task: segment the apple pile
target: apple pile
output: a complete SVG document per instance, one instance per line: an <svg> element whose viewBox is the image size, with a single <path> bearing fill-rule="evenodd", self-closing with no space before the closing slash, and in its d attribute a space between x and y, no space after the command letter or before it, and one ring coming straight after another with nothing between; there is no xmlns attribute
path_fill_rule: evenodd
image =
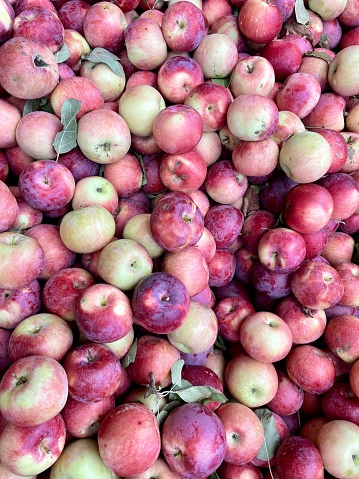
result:
<svg viewBox="0 0 359 479"><path fill-rule="evenodd" d="M79 479L359 479L359 3L355 0L0 0L0 478Z"/></svg>

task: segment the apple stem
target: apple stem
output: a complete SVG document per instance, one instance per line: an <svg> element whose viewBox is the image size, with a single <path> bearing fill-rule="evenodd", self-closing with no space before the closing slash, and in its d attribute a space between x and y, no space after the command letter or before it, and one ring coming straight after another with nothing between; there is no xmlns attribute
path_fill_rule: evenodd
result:
<svg viewBox="0 0 359 479"><path fill-rule="evenodd" d="M48 63L44 61L40 55L36 55L34 59L34 65L39 68L46 67L50 66L49 65Z"/></svg>
<svg viewBox="0 0 359 479"><path fill-rule="evenodd" d="M14 375L15 379L17 380L15 385L18 387L18 386L22 386L21 385L26 383L27 382L27 378L24 376L16 377L18 376Z"/></svg>

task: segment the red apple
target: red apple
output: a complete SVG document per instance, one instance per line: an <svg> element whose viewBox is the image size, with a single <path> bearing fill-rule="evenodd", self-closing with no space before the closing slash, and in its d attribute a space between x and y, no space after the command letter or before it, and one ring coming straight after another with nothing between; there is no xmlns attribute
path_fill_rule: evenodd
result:
<svg viewBox="0 0 359 479"><path fill-rule="evenodd" d="M160 178L165 187L166 187L171 191L181 191L188 194L193 193L200 188L206 178L207 170L207 166L200 154L193 150L180 154L169 154L167 153L163 155L160 166Z"/></svg>
<svg viewBox="0 0 359 479"><path fill-rule="evenodd" d="M26 318L39 312L41 305L41 288L38 280L34 280L27 283L22 287L17 289L1 288L0 291L0 327L12 330Z"/></svg>
<svg viewBox="0 0 359 479"><path fill-rule="evenodd" d="M281 479L299 479L305 477L308 479L324 479L324 471L322 458L318 450L311 441L303 437L297 436L287 437L280 445L276 453L276 468Z"/></svg>
<svg viewBox="0 0 359 479"><path fill-rule="evenodd" d="M359 206L359 187L353 178L347 173L337 172L326 176L320 179L319 184L328 190L333 199L334 205L333 212L331 218L337 220L344 220L356 212Z"/></svg>
<svg viewBox="0 0 359 479"><path fill-rule="evenodd" d="M281 30L283 19L281 10L276 6L275 2L267 2L260 0L249 0L241 7L238 21L240 30L245 37L250 41L259 44L266 44L275 39Z"/></svg>
<svg viewBox="0 0 359 479"><path fill-rule="evenodd" d="M83 0L69 0L69 2L65 2L58 10L58 15L61 22L65 29L69 29L77 31L83 35L83 26L84 18L91 5Z"/></svg>
<svg viewBox="0 0 359 479"><path fill-rule="evenodd" d="M303 403L304 397L304 391L296 384L291 380L286 372L278 369L278 387L277 392L273 399L269 403L268 401L267 407L272 411L282 416L288 416L297 413L301 407Z"/></svg>
<svg viewBox="0 0 359 479"><path fill-rule="evenodd" d="M217 203L220 203L226 205L230 205L241 199L247 190L249 185L248 179L245 174L240 173L235 167L232 161L228 159L219 160L209 167L207 171L207 175L204 184L205 190L208 196Z"/></svg>
<svg viewBox="0 0 359 479"><path fill-rule="evenodd" d="M219 333L225 340L232 342L240 342L240 330L244 321L247 317L255 312L254 306L249 302L244 299L237 297L228 297L217 301L213 309L216 315L218 323Z"/></svg>

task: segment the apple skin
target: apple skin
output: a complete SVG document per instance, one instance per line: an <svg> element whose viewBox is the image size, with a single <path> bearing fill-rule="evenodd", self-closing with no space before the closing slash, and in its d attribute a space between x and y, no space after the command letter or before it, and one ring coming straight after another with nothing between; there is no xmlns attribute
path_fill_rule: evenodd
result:
<svg viewBox="0 0 359 479"><path fill-rule="evenodd" d="M134 403L128 403L119 405L109 413L102 421L98 434L98 443L100 455L105 465L111 469L116 475L128 477L142 473L150 467L158 457L161 449L161 437L156 417L145 405ZM142 427L133 427L137 424Z"/></svg>
<svg viewBox="0 0 359 479"><path fill-rule="evenodd" d="M248 177L263 177L272 174L277 167L279 155L279 148L275 141L271 138L267 138L260 141L239 141L233 151L232 158L233 163L237 171Z"/></svg>
<svg viewBox="0 0 359 479"><path fill-rule="evenodd" d="M359 265L355 264L350 261L348 262L343 262L335 267L336 271L338 272L342 279L344 286L344 293L339 303L340 305L347 306L355 308L359 306L358 294L359 282L358 278L359 272Z"/></svg>
<svg viewBox="0 0 359 479"><path fill-rule="evenodd" d="M284 213L283 217L286 224L297 232L306 234L316 232L325 226L331 218L334 206L333 199L329 191L319 185L314 183L298 185L292 188L288 193L285 200Z"/></svg>
<svg viewBox="0 0 359 479"><path fill-rule="evenodd" d="M231 103L233 98L229 90L223 86L209 81L205 81L193 87L189 92L184 100L184 104L193 108L199 113L202 119L203 127L203 131L205 132L218 130L226 125L226 116L228 108Z"/></svg>
<svg viewBox="0 0 359 479"><path fill-rule="evenodd" d="M21 119L21 114L18 108L9 101L5 99L1 98L0 103L1 109L0 122L2 130L0 138L0 148L9 148L13 147L17 145L16 134L16 129L18 124Z"/></svg>
<svg viewBox="0 0 359 479"><path fill-rule="evenodd" d="M272 363L263 363L252 358L246 354L238 354L229 360L225 373L225 384L232 396L239 402L250 408L254 408L262 406L266 404L274 398L278 388L278 376L275 368Z"/></svg>
<svg viewBox="0 0 359 479"><path fill-rule="evenodd" d="M45 97L52 93L58 83L59 77L58 65L54 56L50 49L44 44L40 44L33 40L20 37L14 37L3 43L0 48L1 57L0 66L0 84L9 94L22 99L33 99Z"/></svg>
<svg viewBox="0 0 359 479"><path fill-rule="evenodd" d="M298 71L302 62L302 53L297 43L280 38L276 38L265 45L261 52L261 56L267 60L272 66L275 76L275 80L283 81L290 75Z"/></svg>
<svg viewBox="0 0 359 479"><path fill-rule="evenodd" d="M269 299L277 300L286 297L292 292L291 285L291 278L293 273L287 273L272 271L269 269L257 258L253 263L250 273L250 277L251 283L257 293L264 294ZM258 307L256 307L257 311Z"/></svg>
<svg viewBox="0 0 359 479"><path fill-rule="evenodd" d="M0 288L11 289L19 289L38 278L44 267L45 261L45 255L43 250L36 239L24 235L16 232L5 231L0 233L0 254L2 258L2 270L0 282ZM14 265L17 265L16 270L16 275L14 275Z"/></svg>
<svg viewBox="0 0 359 479"><path fill-rule="evenodd" d="M182 369L182 374L181 378L185 380L190 382L194 386L209 386L215 389L223 394L224 390L223 384L221 380L215 372L209 368L203 365L193 365L185 364ZM206 401L204 405L211 409L213 411L217 410L220 406L222 402L216 401Z"/></svg>
<svg viewBox="0 0 359 479"><path fill-rule="evenodd" d="M344 129L345 125L344 113L346 109L346 102L344 97L336 93L330 92L323 92L320 96L318 101L309 113L302 120L307 129L312 128L321 129L319 128L332 129L335 131L340 132Z"/></svg>
<svg viewBox="0 0 359 479"><path fill-rule="evenodd" d="M217 469L224 459L226 448L226 436L223 424L219 418L215 413L205 406L194 403L188 403L179 406L171 412L164 423L161 436L162 440L162 452L171 469L185 479L203 478L211 474ZM181 454L174 454L179 451ZM197 439L194 441L195 435Z"/></svg>
<svg viewBox="0 0 359 479"><path fill-rule="evenodd" d="M208 266L209 276L208 283L210 287L222 287L230 283L234 276L236 265L236 261L233 253L227 248L221 248L217 247L216 251L212 259L208 262Z"/></svg>
<svg viewBox="0 0 359 479"><path fill-rule="evenodd" d="M276 38L282 27L283 18L281 10L275 5L275 2L264 2L261 0L252 0L245 2L240 11L238 20L241 33L250 41L257 44L267 44Z"/></svg>
<svg viewBox="0 0 359 479"><path fill-rule="evenodd" d="M281 416L288 416L297 413L301 407L303 403L304 397L304 391L291 380L288 375L285 371L278 369L278 387L277 392L273 399L265 405L272 411Z"/></svg>
<svg viewBox="0 0 359 479"><path fill-rule="evenodd" d="M123 374L123 369L114 352L109 347L99 343L86 342L72 348L65 357L62 363L68 378L68 391L69 397L84 402L91 402L101 400L114 394L121 381Z"/></svg>
<svg viewBox="0 0 359 479"><path fill-rule="evenodd" d="M290 228L278 227L266 231L261 238L258 244L258 257L262 264L271 271L279 273L290 273L296 269L304 260L306 253L306 246L301 234Z"/></svg>
<svg viewBox="0 0 359 479"><path fill-rule="evenodd" d="M50 9L37 6L29 6L16 15L13 22L13 26L12 37L20 37L30 39L46 45L50 50L54 54L60 49L64 42L64 27L58 17L57 12L54 12Z"/></svg>
<svg viewBox="0 0 359 479"><path fill-rule="evenodd" d="M82 102L80 109L76 115L76 120L78 120L86 113L90 111L102 108L104 101L100 91L94 83L86 78L78 76L68 78L60 81L53 90L50 96L50 100L51 106L55 113L60 119L61 115L61 109L64 101L70 98L76 99Z"/></svg>
<svg viewBox="0 0 359 479"><path fill-rule="evenodd" d="M298 436L292 436L287 438L280 444L275 456L276 460L276 468L281 479L299 479L305 477L308 479L324 479L324 470L322 458L318 450L309 439Z"/></svg>
<svg viewBox="0 0 359 479"><path fill-rule="evenodd" d="M328 420L340 419L341 420L347 420L359 426L359 398L354 393L350 385L344 382L336 382L329 390L322 394L322 405L324 413Z"/></svg>
<svg viewBox="0 0 359 479"><path fill-rule="evenodd" d="M156 21L149 18L138 18L128 24L125 30L125 39L126 49L129 61L137 68L141 70L154 70L162 65L167 56L167 45L160 26Z"/></svg>
<svg viewBox="0 0 359 479"><path fill-rule="evenodd" d="M12 332L8 347L8 352L12 363L23 357L34 355L41 355L48 356L60 362L71 348L73 343L73 334L72 330L66 321L59 317L50 313L38 313L27 317L16 326ZM56 344L53 344L53 337L57 338Z"/></svg>
<svg viewBox="0 0 359 479"><path fill-rule="evenodd" d="M82 268L78 267L72 267L70 268L65 268L59 271L46 281L42 290L42 301L45 308L48 312L55 314L68 321L75 321L75 304L78 297L81 293L83 289L95 284L95 279L89 272Z"/></svg>
<svg viewBox="0 0 359 479"><path fill-rule="evenodd" d="M351 75L355 75L356 67L356 63L352 61L357 57L359 50L359 45L351 45L342 49L337 53L332 61L331 61L328 72L328 82L333 91L343 96L351 96L357 94L359 90L359 86L357 81L347 82Z"/></svg>
<svg viewBox="0 0 359 479"><path fill-rule="evenodd" d="M227 110L227 125L231 133L236 136L239 140L252 141L259 141L268 138L275 130L278 124L279 116L278 108L274 101L268 97L256 94L249 94L245 95L241 95L235 98Z"/></svg>
<svg viewBox="0 0 359 479"><path fill-rule="evenodd" d="M84 18L86 14L90 7L90 5L82 0L71 0L70 3L66 2L59 8L58 13L59 18L61 22L65 29L69 29L74 30L78 32L83 35L83 26Z"/></svg>
<svg viewBox="0 0 359 479"><path fill-rule="evenodd" d="M88 340L99 343L106 343L119 340L125 336L130 330L133 324L133 315L130 300L122 291L112 285L99 283L88 287L82 291L76 301L75 310L75 318L76 324L80 331Z"/></svg>
<svg viewBox="0 0 359 479"><path fill-rule="evenodd" d="M218 332L218 323L214 311L209 307L197 301L191 300L190 303L190 309L183 324L177 329L167 335L168 339L174 347L175 347L181 352L193 354L199 354L210 349L215 343Z"/></svg>
<svg viewBox="0 0 359 479"><path fill-rule="evenodd" d="M171 274L161 271L151 274L139 281L133 290L131 302L135 323L139 324L152 333L159 334L167 334L175 330L182 325L189 311L190 303L190 296L183 282Z"/></svg>
<svg viewBox="0 0 359 479"><path fill-rule="evenodd" d="M241 231L241 236L243 240L244 246L252 255L258 255L258 245L261 238L267 230L273 228L277 220L275 215L269 211L262 209L252 212L245 217Z"/></svg>
<svg viewBox="0 0 359 479"><path fill-rule="evenodd" d="M292 334L289 327L279 316L274 313L260 311L262 312L256 312L247 316L241 325L240 330L240 342L244 349L252 358L265 363L272 363L284 359L292 348Z"/></svg>
<svg viewBox="0 0 359 479"><path fill-rule="evenodd" d="M108 163L104 165L104 178L111 182L117 192L120 199L128 198L132 194L140 190L143 178L143 174L139 160L132 152L128 152L120 159L113 163Z"/></svg>
<svg viewBox="0 0 359 479"><path fill-rule="evenodd" d="M240 342L240 330L244 320L251 314L255 312L254 306L250 302L238 297L227 297L216 302L213 308L217 318L219 333L225 340L232 342Z"/></svg>
<svg viewBox="0 0 359 479"><path fill-rule="evenodd" d="M275 312L278 315L287 323L292 332L292 339L294 344L307 344L318 340L324 333L327 323L326 313L324 309L309 309L305 307L291 294L280 301L276 307Z"/></svg>
<svg viewBox="0 0 359 479"><path fill-rule="evenodd" d="M223 461L218 469L218 473L222 479L263 479L264 476L259 468L250 463L239 465L231 464ZM273 479L278 479L273 468L272 467Z"/></svg>
<svg viewBox="0 0 359 479"><path fill-rule="evenodd" d="M150 224L150 213L138 213L133 216L126 221L122 233L122 237L125 239L129 239L137 241L145 247L150 255L152 259L160 258L164 252L164 251L155 241L152 235Z"/></svg>
<svg viewBox="0 0 359 479"><path fill-rule="evenodd" d="M336 477L345 477L348 470L351 470L352 477L358 477L359 472L356 460L359 448L359 426L349 421L343 420L332 420L322 426L317 435L317 442L319 451L326 471Z"/></svg>
<svg viewBox="0 0 359 479"><path fill-rule="evenodd" d="M72 209L78 209L82 207L97 204L104 206L111 214L115 214L119 201L117 192L113 184L105 178L97 175L92 175L79 179L76 183L74 193L71 202Z"/></svg>
<svg viewBox="0 0 359 479"><path fill-rule="evenodd" d="M31 355L19 359L8 368L3 377L0 386L0 410L5 419L15 425L25 427L37 426L55 417L61 410L66 402L68 382L65 370L59 362L52 358L45 356L35 355Z"/></svg>
<svg viewBox="0 0 359 479"><path fill-rule="evenodd" d="M169 49L178 52L192 52L199 44L204 36L208 31L208 23L206 18L201 9L197 6L190 2L187 4L180 3L180 5L175 4L169 5L165 11L162 20L162 30L164 38Z"/></svg>
<svg viewBox="0 0 359 479"><path fill-rule="evenodd" d="M144 472L131 477L130 479L150 479L151 477L155 477L158 479L180 479L180 476L175 473L171 470L169 466L162 456L160 455L152 465ZM156 9L151 11L157 11Z"/></svg>
<svg viewBox="0 0 359 479"><path fill-rule="evenodd" d="M249 184L248 178L237 170L232 160L228 159L220 159L207 169L207 175L204 184L206 194L217 203L226 204L232 204L241 199L245 194L248 188Z"/></svg>
<svg viewBox="0 0 359 479"><path fill-rule="evenodd" d="M75 438L85 438L95 436L99 429L101 423L104 418L115 406L115 397L112 395L101 400L90 403L81 402L69 397L68 398L64 407L61 412L61 415L64 420L67 432Z"/></svg>
<svg viewBox="0 0 359 479"><path fill-rule="evenodd" d="M65 446L66 434L66 430L64 422L60 414L49 420L36 426L23 427L15 425L11 423L7 423L1 435L0 442L0 448L2 460L2 464L13 474L17 474L17 476L35 476L49 469L56 461L60 456Z"/></svg>
<svg viewBox="0 0 359 479"><path fill-rule="evenodd" d="M329 191L333 198L334 207L331 219L338 220L344 220L355 213L359 205L359 187L350 174L342 172L335 172L320 179L318 183Z"/></svg>
<svg viewBox="0 0 359 479"><path fill-rule="evenodd" d="M83 254L98 251L110 242L114 236L115 232L115 220L109 211L101 205L90 205L77 210L71 210L62 217L60 225L60 235L63 242L72 252Z"/></svg>
<svg viewBox="0 0 359 479"><path fill-rule="evenodd" d="M2 203L4 206L1 212L0 217L0 232L5 232L10 229L16 220L19 212L19 207L15 197L5 182L0 181L0 196Z"/></svg>
<svg viewBox="0 0 359 479"><path fill-rule="evenodd" d="M156 204L152 210L150 223L152 234L155 240L165 251L176 252L195 245L199 240L203 232L204 224L204 219L200 210L188 194L181 192L171 192L164 195Z"/></svg>
<svg viewBox="0 0 359 479"><path fill-rule="evenodd" d="M154 120L152 134L157 145L165 152L171 154L178 154L185 153L192 150L200 140L203 132L203 124L202 119L198 111L191 107L183 104L176 104L168 106L160 111ZM181 124L181 130L178 129L178 124Z"/></svg>
<svg viewBox="0 0 359 479"><path fill-rule="evenodd" d="M244 216L242 212L236 208L230 205L219 204L211 206L205 217L204 225L213 235L217 248L228 248L233 244L237 237L241 232L244 220Z"/></svg>
<svg viewBox="0 0 359 479"><path fill-rule="evenodd" d="M261 448L264 437L264 429L258 417L251 408L236 402L230 402L220 406L215 412L223 424L226 434L226 453L224 457L224 461L231 464L239 465L248 463L255 458Z"/></svg>
<svg viewBox="0 0 359 479"><path fill-rule="evenodd" d="M359 326L359 318L353 315L341 315L333 318L329 321L324 334L324 340L329 349L345 362L352 364L359 358L359 346L357 343L357 335L356 331Z"/></svg>
<svg viewBox="0 0 359 479"><path fill-rule="evenodd" d="M60 456L51 468L50 472L52 479L62 479L65 475L69 479L86 479L114 479L116 476L112 470L105 466L100 455L97 440L93 438L82 438L67 443Z"/></svg>
<svg viewBox="0 0 359 479"><path fill-rule="evenodd" d="M276 170L273 174L268 180L265 185L261 188L259 193L260 207L265 210L270 212L277 216L279 216L283 210L286 196L290 189L299 183L297 183L281 170Z"/></svg>
<svg viewBox="0 0 359 479"><path fill-rule="evenodd" d="M92 48L99 47L106 49L114 54L121 50L124 46L124 34L127 23L124 13L120 8L120 7L113 3L101 1L94 4L89 8L84 18L83 27L83 34L89 44ZM100 31L98 28L100 22L103 27Z"/></svg>
<svg viewBox="0 0 359 479"><path fill-rule="evenodd" d="M151 334L144 334L137 339L137 350L135 359L126 369L131 380L138 385L143 386L151 383L151 373L157 386L166 387L171 384L171 375L170 371L173 364L180 359L180 352L164 337L158 337Z"/></svg>
<svg viewBox="0 0 359 479"><path fill-rule="evenodd" d="M41 287L39 281L35 279L24 285L23 287L16 289L0 288L0 328L4 328L12 330L26 318L39 312L41 305Z"/></svg>
<svg viewBox="0 0 359 479"><path fill-rule="evenodd" d="M75 181L72 174L64 165L60 164L53 160L38 160L27 165L21 173L19 177L18 182L21 194L26 201L33 207L44 211L48 211L64 207L71 201L75 188Z"/></svg>
<svg viewBox="0 0 359 479"><path fill-rule="evenodd" d="M197 246L191 246L183 250L175 252L166 252L163 257L161 269L163 272L171 274L183 282L191 298L201 292L208 286L209 276L209 270L207 261L204 255Z"/></svg>
<svg viewBox="0 0 359 479"><path fill-rule="evenodd" d="M335 381L336 377L334 365L329 356L322 350L310 344L295 346L286 357L286 367L289 378L305 391L312 393L319 394L323 393L332 387Z"/></svg>

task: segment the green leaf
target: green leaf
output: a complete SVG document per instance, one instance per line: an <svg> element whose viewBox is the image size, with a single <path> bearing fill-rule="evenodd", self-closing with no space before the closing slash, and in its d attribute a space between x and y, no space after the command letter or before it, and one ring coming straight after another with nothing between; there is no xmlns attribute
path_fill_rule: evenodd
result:
<svg viewBox="0 0 359 479"><path fill-rule="evenodd" d="M47 98L40 98L38 99L30 99L25 102L22 116L24 116L28 114L29 113L37 111L40 109L45 110L46 106L50 104Z"/></svg>
<svg viewBox="0 0 359 479"><path fill-rule="evenodd" d="M65 100L62 106L61 111L61 122L63 126L63 130L57 133L54 140L53 144L54 148L58 155L64 153L68 152L77 146L77 126L76 115L81 107L81 101L73 98L70 98Z"/></svg>
<svg viewBox="0 0 359 479"><path fill-rule="evenodd" d="M277 430L275 426L274 416L270 410L265 408L261 408L254 411L257 416L260 420L264 430L264 440L261 448L259 452L256 457L261 460L265 461L269 461L275 454L277 450L280 443L280 438Z"/></svg>
<svg viewBox="0 0 359 479"><path fill-rule="evenodd" d="M299 23L304 25L308 23L310 18L307 10L305 7L304 0L296 0L295 3L295 13L296 21Z"/></svg>
<svg viewBox="0 0 359 479"><path fill-rule="evenodd" d="M329 64L331 63L331 59L330 56L323 52L321 52L309 51L305 53L305 56L310 57L314 57L319 58L325 61Z"/></svg>
<svg viewBox="0 0 359 479"><path fill-rule="evenodd" d="M146 185L147 183L147 178L144 165L142 156L138 154L138 153L133 150L131 150L132 154L137 158L140 164L142 171L142 179L141 186Z"/></svg>
<svg viewBox="0 0 359 479"><path fill-rule="evenodd" d="M184 361L183 359L179 359L172 365L171 370L171 378L172 384L177 386L181 386L181 377L182 369L184 365Z"/></svg>
<svg viewBox="0 0 359 479"><path fill-rule="evenodd" d="M209 477L208 475L207 479L220 479L220 476L216 473L218 472L216 472L212 473Z"/></svg>
<svg viewBox="0 0 359 479"><path fill-rule="evenodd" d="M69 58L71 54L69 49L65 43L62 46L54 55L57 63L61 63L65 61Z"/></svg>
<svg viewBox="0 0 359 479"><path fill-rule="evenodd" d="M125 75L123 68L117 56L105 49L100 47L96 47L88 54L83 54L81 58L90 61L94 63L103 63L110 67L113 72L120 77L124 77Z"/></svg>
<svg viewBox="0 0 359 479"><path fill-rule="evenodd" d="M122 366L125 368L129 366L130 364L134 362L137 352L137 339L134 339L134 340L130 348L127 353L123 358L121 362Z"/></svg>
<svg viewBox="0 0 359 479"><path fill-rule="evenodd" d="M214 346L219 349L219 350L223 352L227 351L226 343L223 337L219 335L218 335Z"/></svg>
<svg viewBox="0 0 359 479"><path fill-rule="evenodd" d="M218 401L222 403L227 402L226 396L219 391L209 386L193 386L183 389L177 390L169 395L170 401L172 397L174 399L177 397L188 403L191 402L199 403L203 404L214 401Z"/></svg>
<svg viewBox="0 0 359 479"><path fill-rule="evenodd" d="M165 421L172 410L173 410L182 404L183 404L181 401L177 400L170 402L163 407L161 411L157 414L157 421L160 427L162 426Z"/></svg>
<svg viewBox="0 0 359 479"><path fill-rule="evenodd" d="M231 78L229 75L228 77L224 78L212 78L211 81L212 82L223 86L227 88L228 88L230 84Z"/></svg>

